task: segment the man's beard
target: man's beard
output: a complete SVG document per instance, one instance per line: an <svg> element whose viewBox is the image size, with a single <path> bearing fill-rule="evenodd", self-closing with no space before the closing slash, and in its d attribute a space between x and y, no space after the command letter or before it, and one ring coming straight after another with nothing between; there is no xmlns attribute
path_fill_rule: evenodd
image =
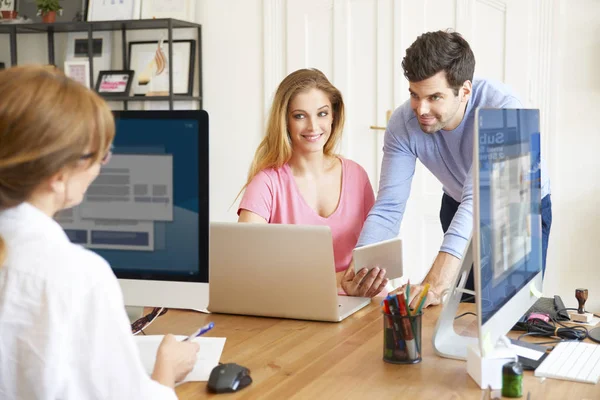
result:
<svg viewBox="0 0 600 400"><path fill-rule="evenodd" d="M434 133L440 130L444 127L445 123L441 121L436 117L437 122L433 125L422 125L420 121L419 122L420 127L423 132L430 134Z"/></svg>
<svg viewBox="0 0 600 400"><path fill-rule="evenodd" d="M443 129L453 120L454 116L456 116L459 111L460 107L460 101L458 101L452 112L446 114L446 118L442 115L432 114L436 121L435 125L422 125L420 120L415 110L415 114L417 115L417 120L419 124L422 131L428 134L432 134L438 131Z"/></svg>

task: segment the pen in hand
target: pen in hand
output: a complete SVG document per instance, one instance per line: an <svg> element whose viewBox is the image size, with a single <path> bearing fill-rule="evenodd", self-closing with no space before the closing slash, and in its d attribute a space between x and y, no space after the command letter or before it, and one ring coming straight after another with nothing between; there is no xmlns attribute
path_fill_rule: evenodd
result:
<svg viewBox="0 0 600 400"><path fill-rule="evenodd" d="M210 323L200 328L186 338L182 340L183 342L188 341L194 339L194 338L202 335L209 331L214 327L214 323L210 321Z"/></svg>

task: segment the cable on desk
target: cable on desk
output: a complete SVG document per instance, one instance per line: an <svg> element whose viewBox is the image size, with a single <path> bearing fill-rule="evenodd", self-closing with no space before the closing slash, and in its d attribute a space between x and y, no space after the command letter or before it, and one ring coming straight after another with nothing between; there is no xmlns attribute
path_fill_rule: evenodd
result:
<svg viewBox="0 0 600 400"><path fill-rule="evenodd" d="M588 332L586 327L587 337L588 338L592 341L598 343L600 343L600 342L597 338L592 335L589 335L589 330ZM568 310L574 311L578 311L578 309L576 308L565 308L558 311L561 311L565 310L570 311ZM600 318L600 315L593 313L592 314L593 316L597 318ZM600 327L595 327L594 330L596 330L600 329Z"/></svg>
<svg viewBox="0 0 600 400"><path fill-rule="evenodd" d="M557 320L551 319L547 322L541 319L535 318L531 318L525 322L517 323L518 327L528 332L520 337L529 336L556 337L564 341L573 341L571 340L582 341L588 337L588 331L586 327L582 326L568 326ZM570 310L568 307L563 310ZM557 310L557 312L563 311L562 308L561 310Z"/></svg>
<svg viewBox="0 0 600 400"><path fill-rule="evenodd" d="M478 315L472 312L465 312L455 317L455 320L467 315L471 315L476 316Z"/></svg>

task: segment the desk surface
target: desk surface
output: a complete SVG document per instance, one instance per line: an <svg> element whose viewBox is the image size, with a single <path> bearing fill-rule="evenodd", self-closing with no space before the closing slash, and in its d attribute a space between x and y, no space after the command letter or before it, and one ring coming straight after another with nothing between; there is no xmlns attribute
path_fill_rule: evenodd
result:
<svg viewBox="0 0 600 400"><path fill-rule="evenodd" d="M214 320L215 328L205 336L227 337L221 362L234 362L250 368L253 382L248 388L234 394L219 394L217 398L259 398L286 399L290 398L325 399L341 398L345 399L392 398L415 399L482 399L482 391L466 372L466 362L437 357L430 343L440 307L431 307L425 310L422 323L423 361L414 365L395 365L382 362L383 324L379 307L373 303L340 323L315 322L218 314L208 315L190 311L172 310L159 318L146 330L146 334L190 334L199 326ZM534 377L532 372L526 370L524 380L524 400L531 391L531 399L600 399L600 384L595 385L548 379L544 380ZM206 391L206 382L189 382L177 387L176 391L181 400L215 397ZM474 317L469 314L456 321L457 332L473 332L476 326ZM461 312L473 306L462 304Z"/></svg>

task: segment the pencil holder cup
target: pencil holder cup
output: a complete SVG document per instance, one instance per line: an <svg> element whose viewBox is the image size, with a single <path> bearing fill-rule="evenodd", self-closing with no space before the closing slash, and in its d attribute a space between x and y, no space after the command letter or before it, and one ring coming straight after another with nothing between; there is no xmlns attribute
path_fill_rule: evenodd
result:
<svg viewBox="0 0 600 400"><path fill-rule="evenodd" d="M421 321L422 313L408 316L404 316L382 312L383 316L384 337L383 346L383 359L385 362L399 364L412 364L421 362Z"/></svg>

